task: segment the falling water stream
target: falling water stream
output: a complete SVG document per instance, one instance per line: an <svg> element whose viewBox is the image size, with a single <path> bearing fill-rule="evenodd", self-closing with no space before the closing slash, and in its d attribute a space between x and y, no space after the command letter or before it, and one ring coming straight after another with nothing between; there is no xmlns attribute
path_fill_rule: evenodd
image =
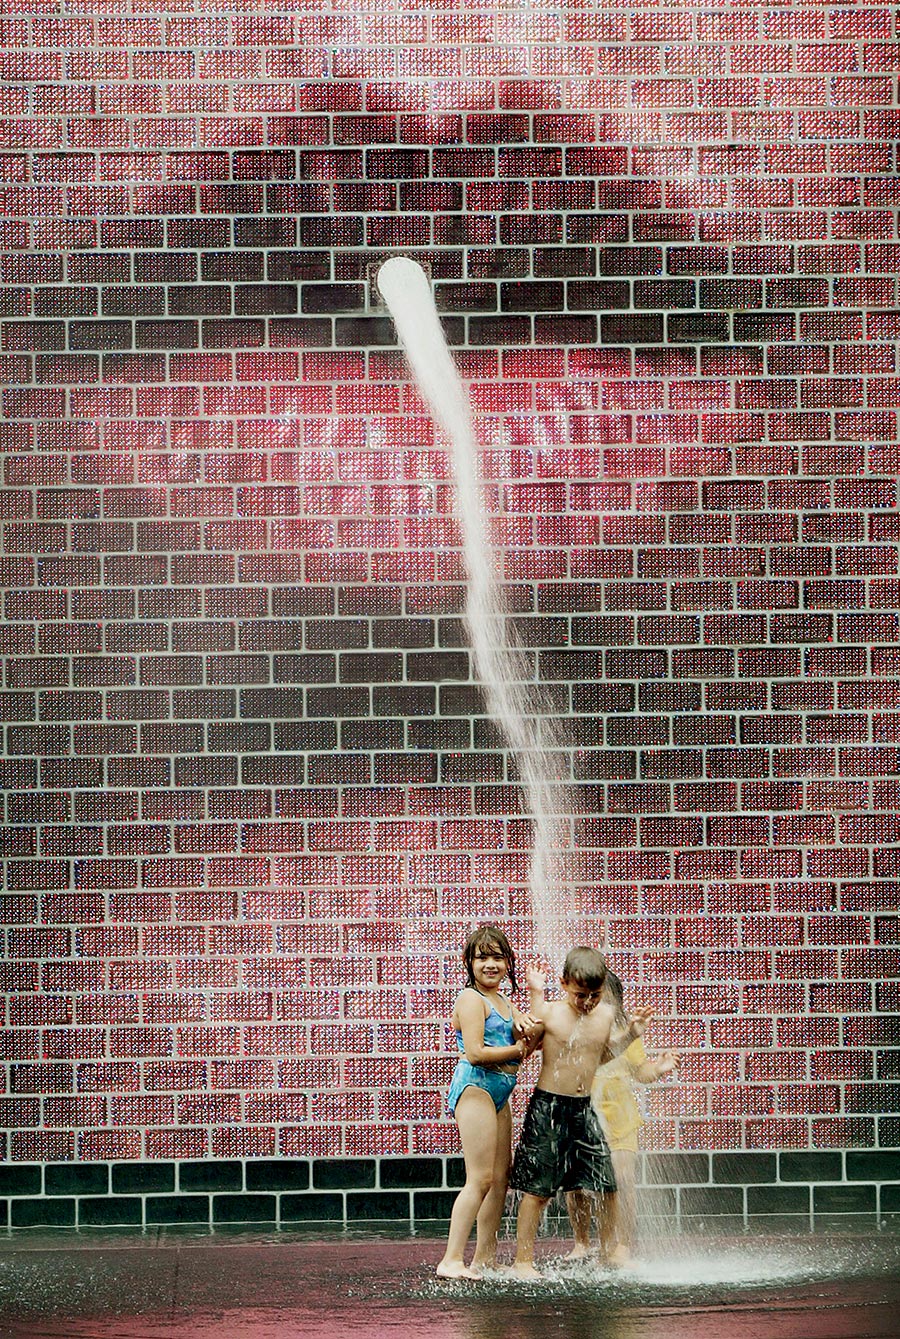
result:
<svg viewBox="0 0 900 1339"><path fill-rule="evenodd" d="M537 685L528 683L529 663L514 641L502 593L486 519L475 436L468 399L442 332L427 275L419 264L406 257L394 257L379 267L376 285L394 320L399 339L421 393L450 443L468 581L466 617L477 670L489 712L514 754L534 830L529 880L536 948L549 962L559 962L572 932L572 914L560 889L554 886L554 850L566 821L561 784L554 779L551 753L545 742L552 729L546 716L542 725L532 706Z"/></svg>

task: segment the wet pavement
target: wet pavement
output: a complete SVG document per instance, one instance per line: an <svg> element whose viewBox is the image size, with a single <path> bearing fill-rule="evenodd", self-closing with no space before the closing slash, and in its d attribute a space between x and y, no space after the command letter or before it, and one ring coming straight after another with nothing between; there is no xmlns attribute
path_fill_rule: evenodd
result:
<svg viewBox="0 0 900 1339"><path fill-rule="evenodd" d="M499 1273L479 1283L439 1282L432 1273L444 1245L440 1238L343 1235L322 1239L291 1233L241 1233L195 1236L169 1231L132 1235L15 1233L0 1245L0 1335L5 1339L312 1339L542 1339L554 1334L576 1339L900 1339L900 1236L890 1233L867 1237L740 1237L721 1241L675 1238L637 1265L618 1274L563 1260L566 1241L540 1242L538 1265L547 1272L541 1283L521 1283Z"/></svg>

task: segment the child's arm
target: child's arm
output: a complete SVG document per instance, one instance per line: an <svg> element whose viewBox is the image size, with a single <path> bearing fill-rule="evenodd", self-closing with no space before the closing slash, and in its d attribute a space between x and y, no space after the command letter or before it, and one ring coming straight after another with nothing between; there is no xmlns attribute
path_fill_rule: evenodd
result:
<svg viewBox="0 0 900 1339"><path fill-rule="evenodd" d="M665 1051L652 1058L648 1057L639 1065L634 1068L633 1073L635 1080L643 1084L652 1084L675 1069L680 1062L680 1055L672 1051Z"/></svg>
<svg viewBox="0 0 900 1339"><path fill-rule="evenodd" d="M526 980L529 996L529 1013L538 1020L543 1017L546 1005L545 994L546 979L544 973L535 968L529 968L526 973Z"/></svg>
<svg viewBox="0 0 900 1339"><path fill-rule="evenodd" d="M537 1048L542 1041L545 1030L544 1022L534 1017L531 1012L523 1013L513 1004L513 1031L515 1036L522 1039L526 1043L528 1055Z"/></svg>
<svg viewBox="0 0 900 1339"><path fill-rule="evenodd" d="M466 1059L473 1065L499 1065L520 1062L530 1053L528 1042L523 1038L508 1046L485 1046L484 1037L485 1014L481 996L474 990L464 990L458 998L455 1011L460 1027Z"/></svg>
<svg viewBox="0 0 900 1339"><path fill-rule="evenodd" d="M613 1028L610 1034L609 1043L610 1048L615 1055L621 1054L635 1039L642 1036L653 1017L653 1010L647 1007L635 1009L629 1017L625 1028Z"/></svg>

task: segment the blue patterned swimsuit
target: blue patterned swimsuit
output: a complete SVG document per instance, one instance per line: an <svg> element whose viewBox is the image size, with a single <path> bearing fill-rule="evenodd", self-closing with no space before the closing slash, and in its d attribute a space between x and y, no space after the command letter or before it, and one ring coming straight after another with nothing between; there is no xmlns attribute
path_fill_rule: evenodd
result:
<svg viewBox="0 0 900 1339"><path fill-rule="evenodd" d="M473 1065L465 1058L462 1034L458 1029L456 1033L458 1047L461 1054L453 1074L447 1098L447 1106L450 1113L454 1113L458 1101L465 1088L474 1086L484 1090L492 1097L498 1113L507 1102L517 1080L517 1072L508 1073L501 1069L480 1065ZM512 1046L514 1042L512 1016L507 1019L492 1005L484 1023L484 1044L488 1046Z"/></svg>

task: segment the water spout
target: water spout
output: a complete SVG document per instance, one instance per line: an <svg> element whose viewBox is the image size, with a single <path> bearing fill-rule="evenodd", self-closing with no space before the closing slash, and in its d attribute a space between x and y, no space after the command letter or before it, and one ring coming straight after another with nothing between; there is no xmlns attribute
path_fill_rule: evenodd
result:
<svg viewBox="0 0 900 1339"><path fill-rule="evenodd" d="M572 912L560 888L553 886L558 858L553 857L568 822L563 787L554 777L546 737L553 732L545 717L542 738L540 720L532 708L537 686L525 684L530 675L527 660L516 643L503 599L483 505L477 446L468 399L441 329L428 278L416 261L396 256L379 267L376 285L392 316L403 349L421 394L450 443L468 581L466 616L477 671L489 711L514 754L533 828L529 886L537 950L551 962L559 962L572 935ZM533 697L530 710L526 691Z"/></svg>

